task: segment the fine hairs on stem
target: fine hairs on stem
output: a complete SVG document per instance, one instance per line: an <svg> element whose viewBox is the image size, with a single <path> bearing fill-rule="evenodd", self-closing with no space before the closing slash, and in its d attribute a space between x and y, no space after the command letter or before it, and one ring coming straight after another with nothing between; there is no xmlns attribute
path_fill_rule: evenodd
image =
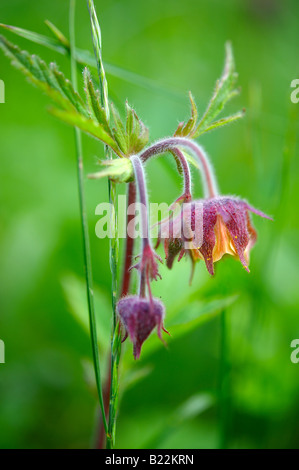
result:
<svg viewBox="0 0 299 470"><path fill-rule="evenodd" d="M143 166L140 157L136 156L131 156L131 160L134 170L136 185L137 186L140 205L141 214L142 236L142 253L145 253L146 250L152 250L149 233L149 221L148 204L148 200L145 177ZM152 297L149 280L149 276L147 276L145 271L143 268L143 258L141 261L140 282L139 293L141 297L145 297L145 285L147 284L149 295L152 300Z"/></svg>
<svg viewBox="0 0 299 470"><path fill-rule="evenodd" d="M145 162L149 158L154 155L158 155L167 151L172 150L172 151L178 147L182 147L190 151L194 156L200 165L204 190L204 196L209 199L218 195L218 187L211 164L206 154L203 150L197 143L186 138L180 137L169 137L161 140L157 142L141 153L143 154L140 155L141 160Z"/></svg>

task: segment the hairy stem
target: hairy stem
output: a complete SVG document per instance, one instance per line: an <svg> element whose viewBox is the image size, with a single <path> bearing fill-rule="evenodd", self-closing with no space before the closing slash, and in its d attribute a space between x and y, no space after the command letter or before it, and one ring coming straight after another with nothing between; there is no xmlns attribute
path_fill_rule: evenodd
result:
<svg viewBox="0 0 299 470"><path fill-rule="evenodd" d="M150 285L151 270L154 268L150 265L155 262L154 256L151 246L149 228L149 220L148 201L146 184L144 170L142 162L139 156L135 155L131 157L131 160L134 170L136 185L138 191L141 213L142 251L139 270L140 272L140 289L139 293L141 297L145 297L145 291L147 285L149 296L152 301L152 297Z"/></svg>
<svg viewBox="0 0 299 470"><path fill-rule="evenodd" d="M83 241L83 247L85 271L90 329L94 367L97 387L104 429L107 433L107 423L105 415L104 405L102 391L101 374L98 347L95 313L93 287L93 283L91 257L88 227L88 222L86 212L86 208L84 186L83 157L82 154L82 140L80 131L76 127L75 132L75 139L77 159L78 186L79 190L79 199L81 220ZM75 17L75 0L70 0L70 48L71 70L72 82L75 89L77 89L77 78L76 61L74 57L75 45L75 29L74 25Z"/></svg>
<svg viewBox="0 0 299 470"><path fill-rule="evenodd" d="M141 217L142 235L143 249L150 244L149 230L148 213L148 202L144 171L143 166L141 160L138 156L135 155L131 157L131 161L134 169L136 184L138 190L139 200L141 207Z"/></svg>
<svg viewBox="0 0 299 470"><path fill-rule="evenodd" d="M177 137L171 137L159 141L144 151L140 156L141 160L145 162L146 160L154 155L158 155L167 151L172 151L180 147L187 149L192 152L192 153L200 164L204 186L205 193L205 197L211 198L217 196L218 190L211 165L205 153L201 147L195 142L187 138Z"/></svg>
<svg viewBox="0 0 299 470"><path fill-rule="evenodd" d="M132 259L134 250L134 238L127 233L126 241L125 256L123 275L121 294L122 297L128 295L130 288L131 272L130 268L132 263ZM136 202L136 187L135 182L131 182L128 186L128 198L127 207L129 207ZM133 214L127 212L127 228L129 225L130 221L134 218Z"/></svg>
<svg viewBox="0 0 299 470"><path fill-rule="evenodd" d="M191 186L191 174L189 165L187 159L179 148L174 148L170 151L175 158L178 159L181 165L184 178L184 192L183 196L180 197L179 200L183 200L185 202L191 201L192 197Z"/></svg>

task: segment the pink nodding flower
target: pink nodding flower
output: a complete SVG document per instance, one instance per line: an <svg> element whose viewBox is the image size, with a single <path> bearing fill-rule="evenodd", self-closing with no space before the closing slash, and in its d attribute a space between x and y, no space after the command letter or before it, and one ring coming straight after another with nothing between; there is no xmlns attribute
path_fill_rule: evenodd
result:
<svg viewBox="0 0 299 470"><path fill-rule="evenodd" d="M257 239L257 234L251 222L249 212L252 212L262 217L272 220L269 216L251 206L246 202L235 197L221 196L217 196L212 198L194 201L190 203L189 217L184 217L182 212L174 219L171 226L172 230L169 237L164 239L164 247L167 266L171 268L176 257L180 260L184 254L190 255L193 265L200 259L204 260L208 271L212 276L214 273L214 262L218 261L226 254L232 255L240 260L245 269L249 272L248 264L250 251ZM159 243L163 235L163 221L161 225ZM197 224L196 217L202 217L201 223ZM201 211L196 210L201 205L202 209ZM199 229L201 233L196 233Z"/></svg>
<svg viewBox="0 0 299 470"><path fill-rule="evenodd" d="M117 309L120 321L125 330L125 336L123 341L129 336L133 344L133 354L135 359L139 359L142 345L143 343L148 337L156 326L158 336L162 341L162 330L166 331L163 325L163 321L165 313L165 309L163 303L154 297L150 300L136 296L129 296L121 299L117 305Z"/></svg>

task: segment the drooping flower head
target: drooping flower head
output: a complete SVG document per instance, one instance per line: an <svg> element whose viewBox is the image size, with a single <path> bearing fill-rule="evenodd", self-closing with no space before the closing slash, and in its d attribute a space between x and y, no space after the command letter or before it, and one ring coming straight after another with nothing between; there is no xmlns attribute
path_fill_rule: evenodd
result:
<svg viewBox="0 0 299 470"><path fill-rule="evenodd" d="M214 275L214 262L218 261L226 254L232 255L240 260L245 269L249 272L248 264L250 251L257 239L257 234L251 222L249 212L252 212L262 217L272 220L269 216L251 206L245 201L235 197L221 196L195 201L190 203L190 210L191 216L187 218L180 213L173 222L174 231L164 241L164 246L167 266L171 268L174 260L178 254L180 260L185 253L190 256L193 263L199 259L203 259L210 274ZM160 238L163 238L163 230L166 231L161 223L161 231ZM198 223L198 217L202 217L201 223ZM186 233L193 234L186 238ZM201 205L202 211L198 210ZM199 229L202 233L197 233Z"/></svg>
<svg viewBox="0 0 299 470"><path fill-rule="evenodd" d="M148 337L156 326L158 336L162 341L162 330L166 331L163 325L163 321L165 313L165 309L163 303L154 297L150 300L136 296L128 296L120 300L117 305L117 309L120 320L125 330L125 336L123 341L129 336L133 344L133 353L135 360L140 357L141 348L143 343Z"/></svg>

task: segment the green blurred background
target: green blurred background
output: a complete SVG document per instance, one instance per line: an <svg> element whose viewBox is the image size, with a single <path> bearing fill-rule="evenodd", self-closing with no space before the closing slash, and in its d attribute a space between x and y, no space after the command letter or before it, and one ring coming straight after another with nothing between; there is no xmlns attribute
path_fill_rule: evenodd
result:
<svg viewBox="0 0 299 470"><path fill-rule="evenodd" d="M290 82L299 76L298 53L299 5L297 1L251 0L120 1L97 0L96 4L102 28L104 61L153 80L153 86L140 86L108 74L110 97L120 106L127 98L149 127L152 140L172 134L179 121L189 116L187 92L191 89L202 113L223 67L225 40L232 40L242 93L229 107L229 111L245 107L247 112L243 121L205 136L200 140L211 157L223 193L240 195L275 218L274 223L253 217L260 239L252 253L250 275L233 259L227 257L216 265L216 277L210 278L202 262L197 266L192 288L188 286L190 264L184 260L169 272L162 266L163 281L154 285L154 295L162 296L167 308L166 324L172 335L166 350L154 335L145 345L140 361L133 363L131 343L125 343L121 374L121 396L117 430L117 448L252 448L299 447L298 417L299 365L291 362L291 340L299 338L298 233L299 164L297 149L299 104L290 102ZM6 364L0 364L0 448L85 448L92 445L98 418L97 401L93 380L90 343L86 326L87 316L77 190L73 130L55 120L46 111L49 100L28 84L0 53L0 77L6 84L6 103L0 105L1 143L0 218L0 338L5 342ZM95 237L95 205L108 200L106 183L86 179L86 185L102 355L106 354L109 338L110 274L107 241ZM49 19L68 34L68 1L1 0L0 21L48 35L43 19ZM170 203L178 196L181 184L171 158L153 160L147 167L151 201ZM77 43L81 48L92 49L86 1L77 1ZM66 58L7 33L9 39L48 61L56 61L69 77L69 64ZM85 173L95 170L96 157L103 156L102 145L84 136ZM201 195L198 175L194 172L196 195Z"/></svg>

